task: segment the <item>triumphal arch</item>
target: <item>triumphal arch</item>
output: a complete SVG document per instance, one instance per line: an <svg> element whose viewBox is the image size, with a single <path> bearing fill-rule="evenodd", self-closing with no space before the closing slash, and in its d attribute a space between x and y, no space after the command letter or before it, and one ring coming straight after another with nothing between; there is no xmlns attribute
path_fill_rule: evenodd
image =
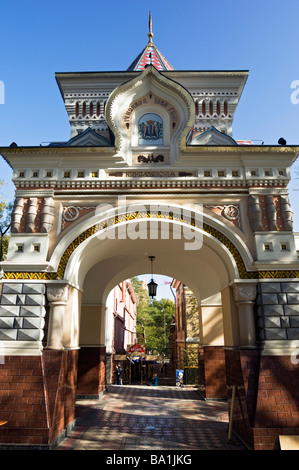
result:
<svg viewBox="0 0 299 470"><path fill-rule="evenodd" d="M299 433L298 415L299 271L287 185L290 179L290 167L297 157L299 148L285 145L255 145L250 141L235 141L232 130L234 116L248 76L248 71L176 71L155 46L150 24L147 45L125 72L56 73L56 79L69 118L70 133L65 142L54 142L46 146L19 147L16 143L0 150L2 155L12 168L16 193L7 258L2 264L0 319L0 419L8 421L0 430L0 446L32 445L50 448L74 425L75 395L99 397L105 388L107 371L111 363L111 320L107 314L106 301L110 291L118 283L132 276L150 272L149 256L155 256L155 272L171 276L187 285L196 295L199 307L199 390L206 399L228 399L229 410L234 390L233 429L251 449L276 448L279 435Z"/></svg>

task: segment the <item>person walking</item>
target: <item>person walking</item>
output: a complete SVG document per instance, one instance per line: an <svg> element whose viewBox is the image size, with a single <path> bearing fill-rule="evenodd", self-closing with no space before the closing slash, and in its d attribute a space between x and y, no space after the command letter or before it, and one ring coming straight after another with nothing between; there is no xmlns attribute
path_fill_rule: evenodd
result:
<svg viewBox="0 0 299 470"><path fill-rule="evenodd" d="M122 368L119 362L116 366L115 372L114 372L116 379L116 384L118 385L122 385L123 379L123 373Z"/></svg>

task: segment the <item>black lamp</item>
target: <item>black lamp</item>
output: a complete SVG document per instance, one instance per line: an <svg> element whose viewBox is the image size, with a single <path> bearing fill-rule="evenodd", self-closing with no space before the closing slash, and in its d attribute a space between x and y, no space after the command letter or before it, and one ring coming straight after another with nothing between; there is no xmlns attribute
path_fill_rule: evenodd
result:
<svg viewBox="0 0 299 470"><path fill-rule="evenodd" d="M152 297L152 298L156 296L157 288L158 284L154 282L153 277L153 260L156 258L153 256L149 256L149 258L151 262L151 271L152 277L151 281L147 284L148 288L148 292L150 297Z"/></svg>

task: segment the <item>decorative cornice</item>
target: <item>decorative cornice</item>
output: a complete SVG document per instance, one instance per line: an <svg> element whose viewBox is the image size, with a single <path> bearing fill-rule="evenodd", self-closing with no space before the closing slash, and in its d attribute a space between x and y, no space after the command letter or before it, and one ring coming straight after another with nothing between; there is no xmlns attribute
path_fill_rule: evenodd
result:
<svg viewBox="0 0 299 470"><path fill-rule="evenodd" d="M220 179L189 176L194 170L191 169L184 172L173 168L173 171L160 168L155 170L138 168L124 171L119 170L111 171L111 176L105 179L65 180L50 179L40 180L14 178L13 180L19 194L26 195L28 190L42 196L42 191L77 190L91 190L112 191L126 189L136 189L157 190L158 188L185 189L217 189L221 188L228 189L245 188L249 190L253 193L263 192L267 193L271 187L270 193L274 190L278 193L285 192L290 179L271 179L267 180L263 179L251 181L241 178L232 178ZM179 176L183 172L188 176Z"/></svg>

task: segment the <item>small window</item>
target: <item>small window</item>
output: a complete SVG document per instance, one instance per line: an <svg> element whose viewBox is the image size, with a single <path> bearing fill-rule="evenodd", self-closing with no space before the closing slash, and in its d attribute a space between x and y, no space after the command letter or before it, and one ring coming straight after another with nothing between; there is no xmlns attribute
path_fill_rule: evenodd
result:
<svg viewBox="0 0 299 470"><path fill-rule="evenodd" d="M272 176L272 174L271 170L267 169L264 171L265 176Z"/></svg>
<svg viewBox="0 0 299 470"><path fill-rule="evenodd" d="M84 171L78 171L78 178L84 178Z"/></svg>
<svg viewBox="0 0 299 470"><path fill-rule="evenodd" d="M289 250L289 246L288 243L284 242L282 242L281 245L281 251L287 251Z"/></svg>
<svg viewBox="0 0 299 470"><path fill-rule="evenodd" d="M51 171L47 171L46 173L46 177L52 177L52 172Z"/></svg>
<svg viewBox="0 0 299 470"><path fill-rule="evenodd" d="M264 246L264 251L270 252L271 250L272 252L272 244L270 243L265 243Z"/></svg>
<svg viewBox="0 0 299 470"><path fill-rule="evenodd" d="M64 178L70 178L70 171L66 171L65 173L64 171Z"/></svg>
<svg viewBox="0 0 299 470"><path fill-rule="evenodd" d="M204 177L210 177L211 175L211 171L207 170L205 171L204 172Z"/></svg>
<svg viewBox="0 0 299 470"><path fill-rule="evenodd" d="M257 174L256 170L251 170L251 176L257 176Z"/></svg>
<svg viewBox="0 0 299 470"><path fill-rule="evenodd" d="M285 171L283 170L279 170L278 173L279 176L285 176Z"/></svg>
<svg viewBox="0 0 299 470"><path fill-rule="evenodd" d="M223 170L219 170L218 173L218 177L225 177L225 171Z"/></svg>
<svg viewBox="0 0 299 470"><path fill-rule="evenodd" d="M24 250L24 245L23 244L19 244L15 247L17 247L16 250L17 248L17 252L23 252Z"/></svg>
<svg viewBox="0 0 299 470"><path fill-rule="evenodd" d="M92 174L92 176L93 178L97 178L98 176L98 172L97 171L93 171Z"/></svg>
<svg viewBox="0 0 299 470"><path fill-rule="evenodd" d="M239 175L239 171L237 170L233 170L232 173L233 178L234 177L238 177Z"/></svg>
<svg viewBox="0 0 299 470"><path fill-rule="evenodd" d="M19 175L20 178L24 178L25 176L25 172L20 172Z"/></svg>
<svg viewBox="0 0 299 470"><path fill-rule="evenodd" d="M40 252L40 244L34 244L33 247L33 251L36 252Z"/></svg>
<svg viewBox="0 0 299 470"><path fill-rule="evenodd" d="M38 171L33 171L32 176L34 177L38 177Z"/></svg>

